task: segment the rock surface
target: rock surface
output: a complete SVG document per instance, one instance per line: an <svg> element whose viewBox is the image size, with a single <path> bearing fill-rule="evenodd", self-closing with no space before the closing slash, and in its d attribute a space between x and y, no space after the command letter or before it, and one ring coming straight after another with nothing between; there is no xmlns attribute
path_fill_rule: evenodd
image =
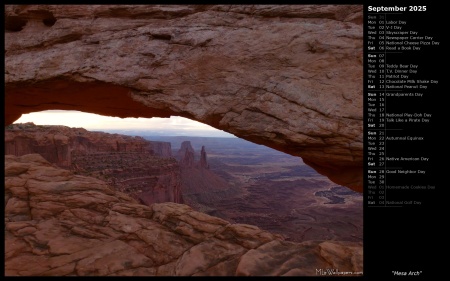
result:
<svg viewBox="0 0 450 281"><path fill-rule="evenodd" d="M19 156L30 153L38 153L50 162L70 170L74 171L78 174L92 176L106 181L114 188L129 195L145 204L168 202L183 203L181 191L180 169L176 160L171 157L171 144L167 142L152 142L139 137L88 131L82 128L72 128L64 126L37 126L32 123L10 125L5 131L5 153Z"/></svg>
<svg viewBox="0 0 450 281"><path fill-rule="evenodd" d="M75 175L69 171L54 167L38 154L29 154L20 157L5 155L5 276L55 276L118 275L122 276L215 275L317 275L316 269L335 268L342 272L362 272L362 243L329 241L311 241L300 243L287 242L277 236L250 225L231 224L224 220L194 211L189 206L173 203L164 203L145 206L124 194L113 190L104 182L94 178Z"/></svg>
<svg viewBox="0 0 450 281"><path fill-rule="evenodd" d="M73 5L5 5L5 125L10 124L26 113L50 109L68 109L121 117L166 117L177 115L199 121L259 144L263 144L290 154L302 157L306 163L338 184L362 191L363 175L363 82L363 5L202 5L180 6L149 5L145 6Z"/></svg>

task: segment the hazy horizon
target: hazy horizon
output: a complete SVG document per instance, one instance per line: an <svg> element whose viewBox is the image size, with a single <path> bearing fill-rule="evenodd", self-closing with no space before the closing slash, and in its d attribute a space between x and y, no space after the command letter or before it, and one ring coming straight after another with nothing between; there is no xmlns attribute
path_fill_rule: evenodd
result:
<svg viewBox="0 0 450 281"><path fill-rule="evenodd" d="M61 125L71 127L81 127L87 130L94 131L100 131L125 134L143 134L159 136L188 136L236 138L234 135L202 123L178 116L172 116L169 118L124 118L105 116L77 111L69 110L46 110L48 111L35 112L23 115L13 123L23 123L32 122L37 125Z"/></svg>

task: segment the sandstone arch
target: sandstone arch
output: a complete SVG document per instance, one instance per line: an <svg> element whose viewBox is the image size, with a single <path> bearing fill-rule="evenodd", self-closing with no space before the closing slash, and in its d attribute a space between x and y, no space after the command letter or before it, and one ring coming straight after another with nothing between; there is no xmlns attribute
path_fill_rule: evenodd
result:
<svg viewBox="0 0 450 281"><path fill-rule="evenodd" d="M202 122L253 142L266 145L284 152L302 157L306 163L335 182L361 192L363 168L362 49L363 45L362 6L301 5L293 6L221 6L122 6L92 5L88 6L6 5L5 10L5 126L20 118L21 114L49 109L72 109L105 115L123 117L166 117L178 115Z"/></svg>

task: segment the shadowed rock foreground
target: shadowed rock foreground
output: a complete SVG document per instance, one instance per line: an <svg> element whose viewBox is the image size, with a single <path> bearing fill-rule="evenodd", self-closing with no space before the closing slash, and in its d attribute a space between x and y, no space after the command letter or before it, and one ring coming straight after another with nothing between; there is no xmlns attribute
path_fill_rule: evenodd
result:
<svg viewBox="0 0 450 281"><path fill-rule="evenodd" d="M362 272L362 244L354 242L314 241L299 243L284 241L279 237L253 226L241 224L231 224L224 220L194 211L189 206L173 203L163 203L146 206L139 204L129 196L113 190L104 182L94 178L75 175L69 171L53 166L38 154L29 154L20 157L5 155L5 275L56 275L60 276L105 275L302 275L316 275L319 269L333 268L343 272Z"/></svg>

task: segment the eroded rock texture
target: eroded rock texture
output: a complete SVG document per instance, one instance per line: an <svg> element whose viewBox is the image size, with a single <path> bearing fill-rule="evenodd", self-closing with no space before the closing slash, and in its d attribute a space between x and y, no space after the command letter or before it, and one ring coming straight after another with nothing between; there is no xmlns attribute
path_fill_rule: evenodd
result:
<svg viewBox="0 0 450 281"><path fill-rule="evenodd" d="M65 126L37 125L30 123L24 124L12 124L5 129L5 154L20 156L31 153L39 153L48 161L56 164L61 167L72 167L74 157L82 155L90 155L92 156L113 153L131 153L153 155L159 157L167 158L171 157L171 144L168 142L155 142L146 140L138 136L131 136L92 131L89 131L83 128L73 128Z"/></svg>
<svg viewBox="0 0 450 281"><path fill-rule="evenodd" d="M306 163L339 184L362 192L362 109L363 48L362 5L293 5L269 6L263 5L125 6L92 5L88 6L6 5L5 11L5 124L10 124L24 113L52 109L71 109L119 117L165 117L176 115L197 120L256 143L265 145L303 158Z"/></svg>
<svg viewBox="0 0 450 281"><path fill-rule="evenodd" d="M31 123L13 124L5 129L5 155L9 154L19 156L31 153L38 153L48 161L64 168L74 171L78 174L92 176L106 181L117 190L125 193L145 204L168 202L183 203L181 188L180 169L176 160L171 157L171 144L167 142L155 142L146 140L141 137L134 137L123 135L88 131L82 128L72 128L64 126L37 126Z"/></svg>
<svg viewBox="0 0 450 281"><path fill-rule="evenodd" d="M317 275L316 269L332 268L344 272L362 272L362 244L357 242L313 241L298 243L284 241L279 237L251 225L231 224L224 220L194 211L186 205L171 203L154 204L150 207L139 204L133 199L108 187L104 182L94 178L77 175L53 166L38 154L29 154L20 157L5 155L5 275L10 276L24 275L43 276L127 275L131 276L204 275Z"/></svg>

